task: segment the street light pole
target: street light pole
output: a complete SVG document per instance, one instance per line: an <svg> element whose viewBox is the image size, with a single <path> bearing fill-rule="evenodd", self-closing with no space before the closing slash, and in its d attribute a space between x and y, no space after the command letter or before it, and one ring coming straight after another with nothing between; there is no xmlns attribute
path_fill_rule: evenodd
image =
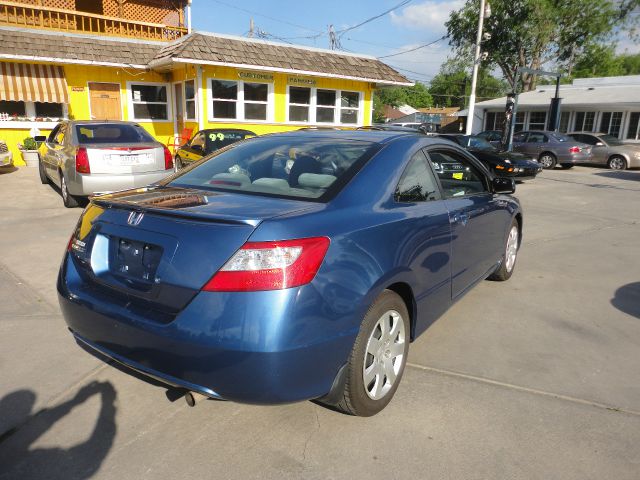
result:
<svg viewBox="0 0 640 480"><path fill-rule="evenodd" d="M466 134L471 135L473 126L476 94L477 78L481 54L481 47L483 26L485 15L485 0L480 0L480 7L478 27L473 66L471 90L469 98L469 103L466 127Z"/></svg>

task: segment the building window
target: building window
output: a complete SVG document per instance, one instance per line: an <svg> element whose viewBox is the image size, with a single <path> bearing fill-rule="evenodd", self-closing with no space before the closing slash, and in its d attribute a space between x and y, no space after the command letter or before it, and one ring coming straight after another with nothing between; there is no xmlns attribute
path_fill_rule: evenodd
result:
<svg viewBox="0 0 640 480"><path fill-rule="evenodd" d="M58 103L32 102L12 101L0 101L0 119L5 120L40 121L45 120L52 121L64 118L65 114L64 109L64 104Z"/></svg>
<svg viewBox="0 0 640 480"><path fill-rule="evenodd" d="M306 87L288 86L288 122L355 125L360 122L361 102L361 92L321 89Z"/></svg>
<svg viewBox="0 0 640 480"><path fill-rule="evenodd" d="M559 131L563 133L567 133L569 128L569 126L570 112L561 112Z"/></svg>
<svg viewBox="0 0 640 480"><path fill-rule="evenodd" d="M505 112L487 112L485 119L485 130L498 130L502 131L504 126L505 116Z"/></svg>
<svg viewBox="0 0 640 480"><path fill-rule="evenodd" d="M211 80L211 91L213 106L213 118L220 119L237 119L238 86L238 82L232 81Z"/></svg>
<svg viewBox="0 0 640 480"><path fill-rule="evenodd" d="M601 119L599 132L609 134L615 137L619 137L622 121L623 112L603 112Z"/></svg>
<svg viewBox="0 0 640 480"><path fill-rule="evenodd" d="M340 123L345 124L358 124L358 119L360 96L358 92L352 92L342 91L340 98Z"/></svg>
<svg viewBox="0 0 640 480"><path fill-rule="evenodd" d="M529 130L545 130L546 126L546 112L530 112L529 125Z"/></svg>
<svg viewBox="0 0 640 480"><path fill-rule="evenodd" d="M54 103L34 102L35 107L35 111L36 117L41 118L62 118L64 114L63 113L63 104L58 103Z"/></svg>
<svg viewBox="0 0 640 480"><path fill-rule="evenodd" d="M629 124L627 132L626 139L636 140L640 140L640 112L631 112L630 117Z"/></svg>
<svg viewBox="0 0 640 480"><path fill-rule="evenodd" d="M186 119L191 120L196 120L196 97L195 80L187 80L184 84L185 108L185 113Z"/></svg>
<svg viewBox="0 0 640 480"><path fill-rule="evenodd" d="M248 120L267 120L268 116L268 84L262 83L252 83L244 82L244 118Z"/></svg>
<svg viewBox="0 0 640 480"><path fill-rule="evenodd" d="M211 120L225 119L263 121L267 121L271 119L271 101L272 84L268 83L263 83L221 80L211 79L212 113Z"/></svg>
<svg viewBox="0 0 640 480"><path fill-rule="evenodd" d="M316 123L335 123L336 101L336 91L330 90L324 90L318 89L316 97L317 104L316 109Z"/></svg>
<svg viewBox="0 0 640 480"><path fill-rule="evenodd" d="M594 128L595 120L595 112L575 112L574 130L577 131L593 132Z"/></svg>
<svg viewBox="0 0 640 480"><path fill-rule="evenodd" d="M130 84L131 97L130 97L132 116L134 120L145 121L165 121L169 120L168 86L165 84L148 84Z"/></svg>
<svg viewBox="0 0 640 480"><path fill-rule="evenodd" d="M525 112L517 112L515 121L514 132L519 132L524 130L525 120Z"/></svg>

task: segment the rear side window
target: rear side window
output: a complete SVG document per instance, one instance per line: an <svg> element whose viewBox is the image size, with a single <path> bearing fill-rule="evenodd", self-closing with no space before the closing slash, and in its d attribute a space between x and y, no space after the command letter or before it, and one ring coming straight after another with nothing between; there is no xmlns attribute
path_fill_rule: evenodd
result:
<svg viewBox="0 0 640 480"><path fill-rule="evenodd" d="M210 131L204 132L206 140L206 152L211 153L227 146L255 135L250 133L238 132Z"/></svg>
<svg viewBox="0 0 640 480"><path fill-rule="evenodd" d="M548 140L547 136L541 133L534 132L530 132L528 135L528 140L526 140L530 143L546 143Z"/></svg>
<svg viewBox="0 0 640 480"><path fill-rule="evenodd" d="M443 191L445 198L450 198L480 193L486 191L484 177L474 165L462 155L449 151L434 150L428 152L429 158L442 186Z"/></svg>
<svg viewBox="0 0 640 480"><path fill-rule="evenodd" d="M427 163L427 159L421 150L413 156L403 174L396 189L395 196L397 202L418 202L436 200L440 198L439 190L434 176Z"/></svg>
<svg viewBox="0 0 640 480"><path fill-rule="evenodd" d="M323 138L291 135L292 136L258 137L247 142L230 146L215 153L197 167L186 170L170 181L168 185L191 188L236 191L249 194L257 194L280 197L328 200L353 176L380 147L377 143L336 138Z"/></svg>
<svg viewBox="0 0 640 480"><path fill-rule="evenodd" d="M76 131L76 135L80 144L86 144L90 145L97 144L128 143L140 143L155 142L154 138L139 125L121 124L81 124L75 126Z"/></svg>

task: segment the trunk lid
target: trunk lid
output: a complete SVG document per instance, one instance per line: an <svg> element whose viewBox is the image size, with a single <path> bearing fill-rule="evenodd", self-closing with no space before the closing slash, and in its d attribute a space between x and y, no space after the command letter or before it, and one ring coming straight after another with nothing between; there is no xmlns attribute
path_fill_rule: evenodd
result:
<svg viewBox="0 0 640 480"><path fill-rule="evenodd" d="M128 193L120 193L94 198L90 206L86 209L70 242L71 258L83 280L83 288L91 289L91 296L126 305L129 309L136 309L161 322L169 322L185 306L202 287L247 240L259 224L266 219L319 206L305 202L177 188L142 188Z"/></svg>
<svg viewBox="0 0 640 480"><path fill-rule="evenodd" d="M130 174L151 172L165 169L164 156L164 152L162 146L156 143L147 143L127 146L120 144L102 144L80 145L86 149L89 160L91 174Z"/></svg>

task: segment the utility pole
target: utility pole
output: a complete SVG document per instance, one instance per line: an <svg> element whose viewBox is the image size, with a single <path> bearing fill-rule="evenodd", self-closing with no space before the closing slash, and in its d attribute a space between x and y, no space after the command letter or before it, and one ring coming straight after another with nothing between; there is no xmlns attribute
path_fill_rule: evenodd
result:
<svg viewBox="0 0 640 480"><path fill-rule="evenodd" d="M254 36L254 22L253 18L250 18L250 23L248 35L249 38L253 38Z"/></svg>
<svg viewBox="0 0 640 480"><path fill-rule="evenodd" d="M490 15L490 8L488 3L484 0L480 0L480 7L478 27L473 66L471 90L469 98L469 104L466 128L466 134L471 136L474 119L474 116L476 93L478 69L481 61L481 46L483 35L483 26L485 15L488 19Z"/></svg>

